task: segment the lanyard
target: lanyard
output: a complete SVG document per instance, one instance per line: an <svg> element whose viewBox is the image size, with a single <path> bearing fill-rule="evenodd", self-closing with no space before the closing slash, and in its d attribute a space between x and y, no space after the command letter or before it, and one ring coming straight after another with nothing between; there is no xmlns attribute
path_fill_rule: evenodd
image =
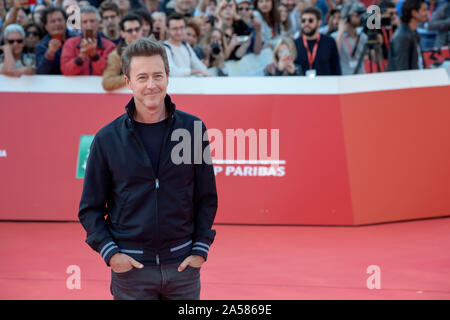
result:
<svg viewBox="0 0 450 320"><path fill-rule="evenodd" d="M381 29L383 34L384 40L384 42L386 46L387 50L389 50L390 40L392 36L392 29L389 29L389 38L388 36L385 28L383 26Z"/></svg>
<svg viewBox="0 0 450 320"><path fill-rule="evenodd" d="M431 17L435 7L435 3L433 3L432 5L431 3L428 13L428 21L432 20L431 19Z"/></svg>
<svg viewBox="0 0 450 320"><path fill-rule="evenodd" d="M343 39L346 44L347 47L352 59L353 59L356 52L356 48L359 42L359 39L360 35L357 35L357 38L355 42L354 48L352 50L350 43L348 41L346 36L344 35L343 34Z"/></svg>
<svg viewBox="0 0 450 320"><path fill-rule="evenodd" d="M309 69L312 69L313 64L315 60L317 53L318 46L320 39L320 34L319 34L316 41L315 45L314 45L312 53L310 52L306 38L306 36L304 35L302 36L303 40L303 43L307 52L307 56L309 65Z"/></svg>

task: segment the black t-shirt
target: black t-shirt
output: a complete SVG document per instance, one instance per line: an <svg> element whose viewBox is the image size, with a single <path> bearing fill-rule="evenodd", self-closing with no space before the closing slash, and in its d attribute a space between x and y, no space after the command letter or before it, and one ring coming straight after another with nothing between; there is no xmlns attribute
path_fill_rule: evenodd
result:
<svg viewBox="0 0 450 320"><path fill-rule="evenodd" d="M167 119L156 123L144 123L136 122L136 128L139 135L143 143L152 164L153 170L156 174L159 158L160 151L162 144L166 127Z"/></svg>

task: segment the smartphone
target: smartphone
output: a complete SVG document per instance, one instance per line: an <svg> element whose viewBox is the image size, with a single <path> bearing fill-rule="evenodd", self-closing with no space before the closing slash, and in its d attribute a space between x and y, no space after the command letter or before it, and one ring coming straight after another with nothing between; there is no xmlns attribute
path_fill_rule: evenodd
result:
<svg viewBox="0 0 450 320"><path fill-rule="evenodd" d="M248 41L249 36L237 36L237 38L240 43L244 43Z"/></svg>
<svg viewBox="0 0 450 320"><path fill-rule="evenodd" d="M59 39L57 40L62 41L62 35L58 33L56 34L52 34L51 37L53 39Z"/></svg>
<svg viewBox="0 0 450 320"><path fill-rule="evenodd" d="M85 32L85 38L88 39L93 39L94 37L94 31L91 29L87 29Z"/></svg>
<svg viewBox="0 0 450 320"><path fill-rule="evenodd" d="M27 6L28 5L36 5L37 1L35 0L28 0Z"/></svg>

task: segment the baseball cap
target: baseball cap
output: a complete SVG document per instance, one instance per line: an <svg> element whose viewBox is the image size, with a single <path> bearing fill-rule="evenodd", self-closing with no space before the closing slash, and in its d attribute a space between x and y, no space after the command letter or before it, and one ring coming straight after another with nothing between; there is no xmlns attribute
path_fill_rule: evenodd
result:
<svg viewBox="0 0 450 320"><path fill-rule="evenodd" d="M238 5L242 3L246 2L251 4L253 2L250 0L235 0L236 5Z"/></svg>

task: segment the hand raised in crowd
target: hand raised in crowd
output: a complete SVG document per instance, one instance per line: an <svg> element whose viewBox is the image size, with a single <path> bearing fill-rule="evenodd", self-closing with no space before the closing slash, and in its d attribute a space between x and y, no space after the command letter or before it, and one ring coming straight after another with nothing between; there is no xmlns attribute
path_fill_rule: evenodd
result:
<svg viewBox="0 0 450 320"><path fill-rule="evenodd" d="M97 54L97 39L83 39L81 40L80 51L80 55L82 55L82 59L86 59L88 56L93 57Z"/></svg>
<svg viewBox="0 0 450 320"><path fill-rule="evenodd" d="M13 8L18 9L20 9L28 6L28 0L14 0L13 4Z"/></svg>
<svg viewBox="0 0 450 320"><path fill-rule="evenodd" d="M49 43L47 51L47 55L52 58L58 50L62 47L62 42L58 39L54 38L50 40Z"/></svg>
<svg viewBox="0 0 450 320"><path fill-rule="evenodd" d="M290 54L285 54L279 59L277 67L280 71L284 71L285 70L289 73L291 74L295 72L295 66L293 62L292 58Z"/></svg>
<svg viewBox="0 0 450 320"><path fill-rule="evenodd" d="M256 17L255 17L252 12L251 19L251 20L253 28L257 31L261 31L262 26L262 22Z"/></svg>

